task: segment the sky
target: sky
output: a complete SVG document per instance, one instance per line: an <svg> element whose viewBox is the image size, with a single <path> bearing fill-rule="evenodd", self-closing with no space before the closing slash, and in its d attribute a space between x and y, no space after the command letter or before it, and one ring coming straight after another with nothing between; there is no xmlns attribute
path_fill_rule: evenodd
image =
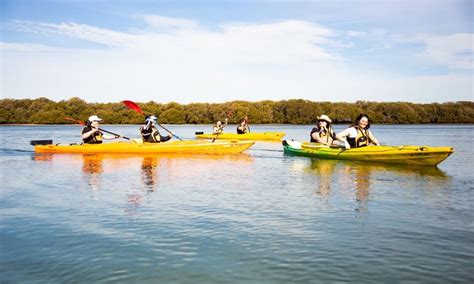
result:
<svg viewBox="0 0 474 284"><path fill-rule="evenodd" d="M249 101L303 99L314 101L345 102L359 101L432 103L436 102L473 101L474 1L438 0L387 0L237 1L215 0L210 1L92 0L34 0L20 1L2 0L0 4L0 31L1 97L19 99L45 97L55 101L78 97L90 102L117 102L123 100L165 103L224 102L236 100Z"/></svg>

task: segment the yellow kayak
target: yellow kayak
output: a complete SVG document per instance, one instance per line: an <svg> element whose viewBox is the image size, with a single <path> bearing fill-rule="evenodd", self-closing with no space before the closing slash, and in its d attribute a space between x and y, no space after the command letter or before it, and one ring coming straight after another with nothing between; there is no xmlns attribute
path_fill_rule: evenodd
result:
<svg viewBox="0 0 474 284"><path fill-rule="evenodd" d="M454 151L452 147L407 146L374 146L346 149L342 147L331 147L315 143L292 141L287 141L283 141L284 152L287 154L317 158L328 159L349 160L371 162L396 164L419 165L426 165L435 166L451 155Z"/></svg>
<svg viewBox="0 0 474 284"><path fill-rule="evenodd" d="M203 139L227 139L250 140L280 140L285 136L285 132L254 132L242 134L232 133L222 133L218 135L216 134L209 133L205 134L201 132L196 132L196 138Z"/></svg>
<svg viewBox="0 0 474 284"><path fill-rule="evenodd" d="M199 141L189 140L187 141L175 141L160 143L147 143L121 142L97 144L67 145L56 145L52 144L44 145L35 145L34 148L35 152L42 153L110 153L133 154L149 154L172 153L214 154L240 153L252 146L256 142L252 141L217 141L213 142L209 141Z"/></svg>

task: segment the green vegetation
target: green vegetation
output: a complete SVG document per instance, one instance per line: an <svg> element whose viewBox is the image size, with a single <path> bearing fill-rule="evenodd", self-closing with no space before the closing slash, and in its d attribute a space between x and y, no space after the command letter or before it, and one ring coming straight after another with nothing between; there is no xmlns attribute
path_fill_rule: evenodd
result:
<svg viewBox="0 0 474 284"><path fill-rule="evenodd" d="M166 104L160 104L155 102L139 103L145 112L157 115L160 123L183 124L209 124L218 120L222 120L229 114L229 123L238 123L245 115L249 115L250 123L257 124L263 123L314 124L317 120L317 116L324 114L329 115L335 123L350 123L360 113L367 113L375 123L396 124L425 123L474 123L474 102L465 101L448 103L417 104L402 102L375 102L359 101L355 103L344 103L316 102L298 99L300 100L251 102L241 101L235 101L223 103L195 103L183 105L174 102ZM75 97L70 99L57 102L45 98L33 99L4 99L0 100L0 124L14 123L21 124L65 124L72 123L63 118L68 117L85 121L91 114L96 114L108 124L139 124L143 122L143 116L125 107L121 102L113 103L88 103L79 98Z"/></svg>

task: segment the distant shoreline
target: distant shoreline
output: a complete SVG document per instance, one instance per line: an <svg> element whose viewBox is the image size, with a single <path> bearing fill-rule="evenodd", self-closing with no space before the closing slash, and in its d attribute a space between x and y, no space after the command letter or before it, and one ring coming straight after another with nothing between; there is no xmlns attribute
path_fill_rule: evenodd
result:
<svg viewBox="0 0 474 284"><path fill-rule="evenodd" d="M38 125L65 124L74 121L86 121L90 115L97 115L105 122L116 125L136 125L143 124L146 115L156 115L160 124L212 124L219 120L228 119L229 124L238 124L247 116L250 124L278 124L307 125L316 124L322 114L329 116L334 124L351 124L358 115L363 113L369 116L372 123L381 124L443 124L474 123L474 102L466 101L445 103L419 104L403 102L380 102L358 101L354 103L341 103L321 102L298 99L275 101L260 101L256 102L240 101L234 101L222 103L195 103L183 105L175 102L164 104L153 102L141 103L125 104L121 102L111 103L89 103L77 97L65 101L55 102L46 98L31 99L0 99L0 124Z"/></svg>

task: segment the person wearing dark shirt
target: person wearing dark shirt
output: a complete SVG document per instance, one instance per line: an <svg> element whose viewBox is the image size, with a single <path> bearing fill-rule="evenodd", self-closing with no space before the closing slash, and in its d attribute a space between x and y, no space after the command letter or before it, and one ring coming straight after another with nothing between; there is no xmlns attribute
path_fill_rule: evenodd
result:
<svg viewBox="0 0 474 284"><path fill-rule="evenodd" d="M317 117L318 121L318 122L317 126L312 129L310 135L310 142L323 144L324 145L332 145L334 140L336 139L336 136L331 124L333 122L332 121L328 116L323 114L319 117Z"/></svg>
<svg viewBox="0 0 474 284"><path fill-rule="evenodd" d="M237 134L243 134L248 133L250 132L250 128L248 124L248 118L249 117L245 116L241 123L238 125L237 130Z"/></svg>
<svg viewBox="0 0 474 284"><path fill-rule="evenodd" d="M83 143L88 144L101 144L103 141L103 139L112 139L121 138L121 136L117 135L111 135L105 134L101 131L99 129L99 122L103 119L100 119L97 115L93 115L88 118L87 125L83 128L82 133L82 137Z"/></svg>
<svg viewBox="0 0 474 284"><path fill-rule="evenodd" d="M157 117L152 115L151 116L147 116L145 121L145 125L144 125L140 127L140 131L143 141L143 142L154 143L165 142L171 139L171 134L168 134L168 136L161 136L158 130L155 126L157 122Z"/></svg>

